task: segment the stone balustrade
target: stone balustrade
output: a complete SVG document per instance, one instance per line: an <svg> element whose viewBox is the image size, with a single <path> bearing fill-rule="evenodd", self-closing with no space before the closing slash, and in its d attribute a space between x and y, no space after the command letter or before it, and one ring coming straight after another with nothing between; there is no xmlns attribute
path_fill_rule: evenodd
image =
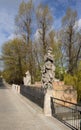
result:
<svg viewBox="0 0 81 130"><path fill-rule="evenodd" d="M12 90L15 92L20 93L20 86L15 84L12 84Z"/></svg>

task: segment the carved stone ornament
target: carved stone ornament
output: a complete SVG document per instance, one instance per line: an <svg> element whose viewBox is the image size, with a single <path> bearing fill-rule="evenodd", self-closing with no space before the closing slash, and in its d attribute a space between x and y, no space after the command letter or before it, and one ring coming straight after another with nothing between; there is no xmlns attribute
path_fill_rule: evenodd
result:
<svg viewBox="0 0 81 130"><path fill-rule="evenodd" d="M52 48L49 48L47 52L47 53L44 58L44 62L45 62L42 68L42 80L41 78L42 82L42 87L45 89L52 89L53 88L52 85L55 75L55 70L54 61L54 57L52 53Z"/></svg>

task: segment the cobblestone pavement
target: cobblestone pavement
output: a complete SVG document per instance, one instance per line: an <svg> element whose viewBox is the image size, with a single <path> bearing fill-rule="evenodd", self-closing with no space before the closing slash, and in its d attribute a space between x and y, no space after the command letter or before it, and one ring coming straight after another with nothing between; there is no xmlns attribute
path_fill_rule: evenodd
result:
<svg viewBox="0 0 81 130"><path fill-rule="evenodd" d="M68 128L60 122L55 119L51 117L45 117L43 113L43 110L35 104L30 101L21 95L13 92L11 89L7 88L0 87L0 130L71 130Z"/></svg>

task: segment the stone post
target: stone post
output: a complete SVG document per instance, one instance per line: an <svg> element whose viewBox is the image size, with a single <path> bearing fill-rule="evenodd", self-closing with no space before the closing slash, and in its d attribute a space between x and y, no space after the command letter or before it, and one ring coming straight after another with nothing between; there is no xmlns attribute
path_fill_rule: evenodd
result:
<svg viewBox="0 0 81 130"><path fill-rule="evenodd" d="M52 116L51 105L51 98L53 95L53 90L49 89L51 90L47 89L47 91L45 95L44 104L44 112L45 116Z"/></svg>
<svg viewBox="0 0 81 130"><path fill-rule="evenodd" d="M45 63L42 69L42 80L41 78L42 83L42 87L45 91L46 89L46 92L44 102L44 114L47 116L51 116L52 115L51 108L51 98L53 95L53 85L52 84L54 80L55 74L55 73L54 58L52 54L52 48L49 48L47 53L44 58Z"/></svg>
<svg viewBox="0 0 81 130"><path fill-rule="evenodd" d="M17 88L17 92L20 93L20 85L18 85Z"/></svg>

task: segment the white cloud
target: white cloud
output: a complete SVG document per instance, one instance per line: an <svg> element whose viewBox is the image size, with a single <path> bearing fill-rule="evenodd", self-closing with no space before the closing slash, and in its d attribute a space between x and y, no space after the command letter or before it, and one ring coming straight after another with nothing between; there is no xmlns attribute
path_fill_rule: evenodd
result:
<svg viewBox="0 0 81 130"><path fill-rule="evenodd" d="M21 35L12 33L8 38L8 40L12 40L16 38L22 39L22 36Z"/></svg>
<svg viewBox="0 0 81 130"><path fill-rule="evenodd" d="M9 35L8 40L12 40L17 37L16 36L16 35L12 33L13 34Z"/></svg>
<svg viewBox="0 0 81 130"><path fill-rule="evenodd" d="M77 32L81 30L81 19L80 19L77 21L76 22L74 26L74 28Z"/></svg>
<svg viewBox="0 0 81 130"><path fill-rule="evenodd" d="M78 22L78 26L81 30L81 19L79 19Z"/></svg>
<svg viewBox="0 0 81 130"><path fill-rule="evenodd" d="M40 33L38 32L41 32L41 29L37 29L34 35L35 42L38 42L40 38Z"/></svg>

